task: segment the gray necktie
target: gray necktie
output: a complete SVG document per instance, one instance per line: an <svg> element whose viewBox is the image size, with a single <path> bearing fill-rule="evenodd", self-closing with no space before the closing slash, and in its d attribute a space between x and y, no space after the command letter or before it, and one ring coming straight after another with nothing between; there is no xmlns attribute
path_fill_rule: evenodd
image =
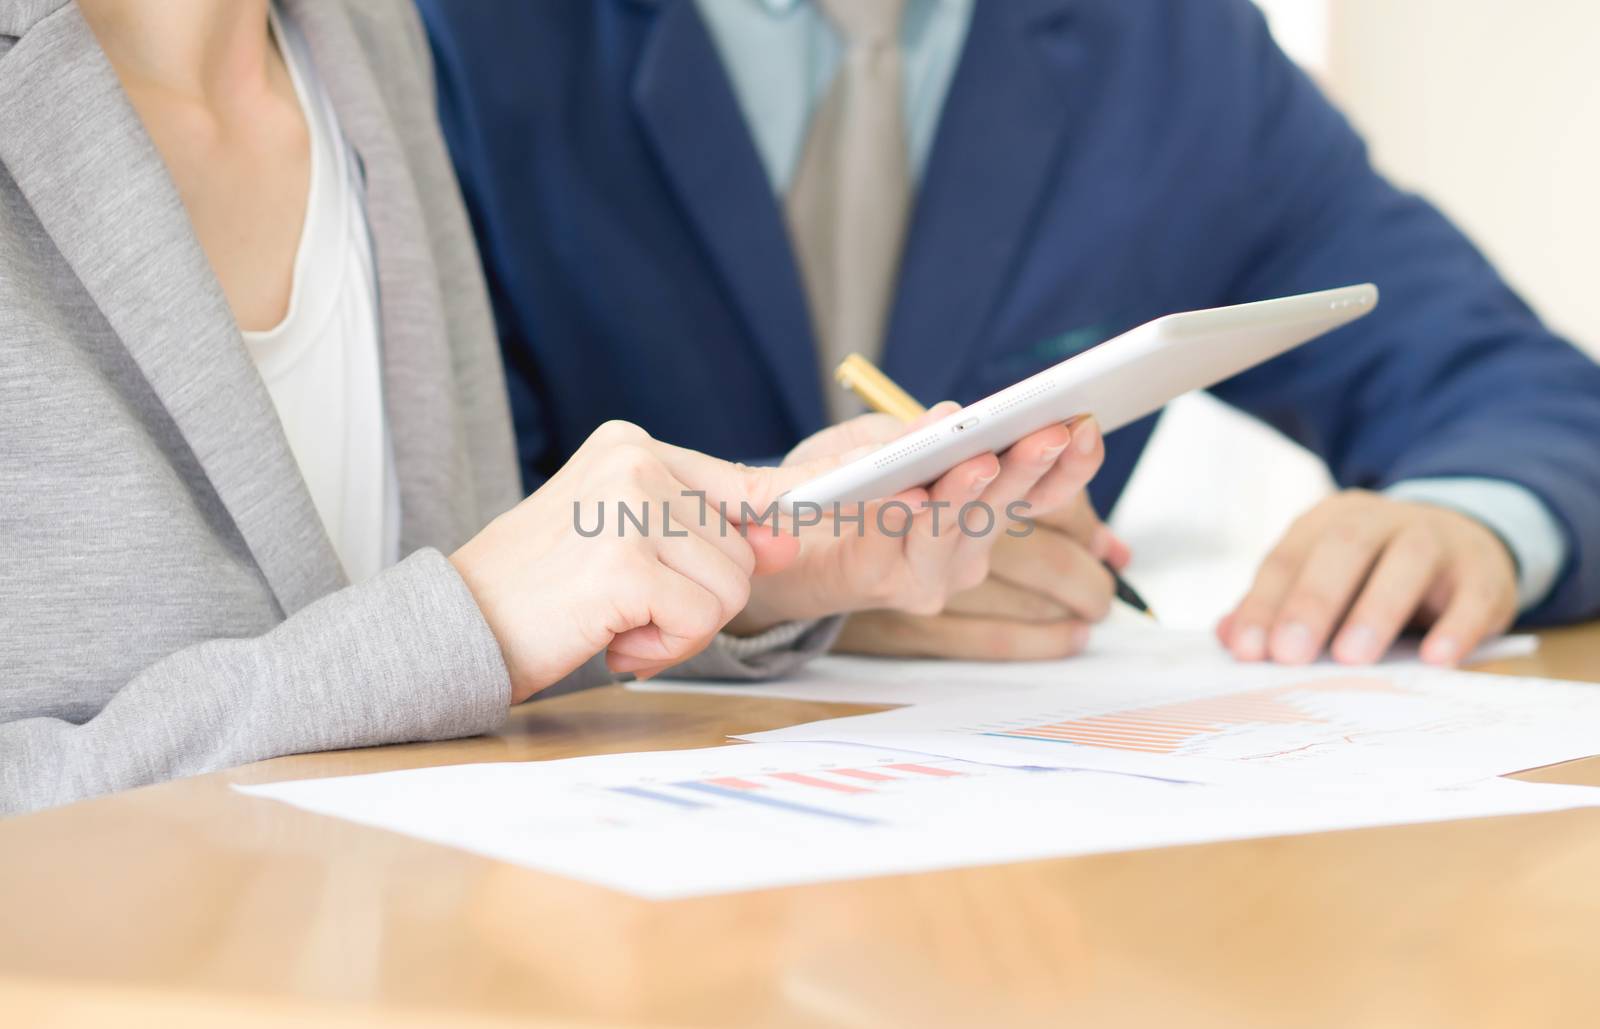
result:
<svg viewBox="0 0 1600 1029"><path fill-rule="evenodd" d="M896 279L910 201L910 178L902 104L902 58L897 38L905 0L815 0L844 39L845 56L826 97L812 117L800 163L787 200L787 216L800 263L819 344L820 368L829 415L836 421L860 412L861 404L833 383L833 368L852 351L878 361Z"/></svg>

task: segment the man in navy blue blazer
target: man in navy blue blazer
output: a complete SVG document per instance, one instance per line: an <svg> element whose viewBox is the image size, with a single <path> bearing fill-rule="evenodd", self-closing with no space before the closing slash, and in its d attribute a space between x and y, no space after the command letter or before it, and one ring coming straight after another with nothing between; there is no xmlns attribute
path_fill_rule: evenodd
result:
<svg viewBox="0 0 1600 1029"><path fill-rule="evenodd" d="M1276 549L1218 634L1240 659L1308 662L1325 649L1353 664L1377 659L1408 622L1428 625L1424 656L1448 664L1519 616L1530 624L1572 620L1600 612L1600 367L1545 328L1466 239L1434 207L1379 177L1353 129L1278 48L1249 0L891 0L898 22L887 43L900 90L899 151L910 199L876 344L884 370L926 404L946 396L966 403L1160 314L1374 281L1383 293L1375 315L1216 387L1215 394L1314 450L1345 489L1304 516ZM758 460L783 452L828 421L813 281L792 229L797 179L834 83L861 53L839 0L543 0L534 4L420 0L436 58L441 112L494 294L527 485L538 485L605 419L629 418L664 440L728 458ZM845 631L851 649L957 656L1052 656L1077 649L1111 589L1092 559L1126 560L1121 544L1081 510L1024 540L996 545L990 580L933 617L863 613ZM1149 419L1110 435L1091 499L1105 513L1123 489L1155 423Z"/></svg>

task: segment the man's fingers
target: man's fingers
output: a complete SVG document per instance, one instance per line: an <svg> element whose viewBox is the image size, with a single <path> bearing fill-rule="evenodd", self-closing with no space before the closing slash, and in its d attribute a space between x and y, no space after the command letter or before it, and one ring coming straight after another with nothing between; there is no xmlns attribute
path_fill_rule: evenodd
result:
<svg viewBox="0 0 1600 1029"><path fill-rule="evenodd" d="M1425 528L1419 526L1402 531L1387 544L1333 642L1332 653L1337 661L1347 664L1366 664L1379 660L1410 621L1422 599L1439 574L1445 553L1434 535Z"/></svg>
<svg viewBox="0 0 1600 1029"><path fill-rule="evenodd" d="M1035 519L1039 526L1054 529L1072 537L1085 547L1093 556L1120 571L1130 563L1132 558L1132 548L1101 521L1090 500L1086 490L1080 490L1076 497L1063 509L1046 514Z"/></svg>
<svg viewBox="0 0 1600 1029"><path fill-rule="evenodd" d="M1036 523L1073 537L1085 546L1102 523L1085 495L1081 492L1077 498L1061 509L1037 515L1034 519Z"/></svg>
<svg viewBox="0 0 1600 1029"><path fill-rule="evenodd" d="M1007 537L997 543L990 559L991 574L1013 585L1044 595L1068 609L1076 618L1092 622L1103 620L1109 613L1114 593L1114 582L1101 563L1074 539L1049 529L1037 528L1032 536L1020 539Z"/></svg>
<svg viewBox="0 0 1600 1029"><path fill-rule="evenodd" d="M1214 629L1214 634L1217 640L1224 648L1228 647L1233 631L1234 614L1230 613L1223 616L1218 622Z"/></svg>
<svg viewBox="0 0 1600 1029"><path fill-rule="evenodd" d="M1321 537L1312 548L1297 577L1285 596L1272 629L1269 644L1272 660L1286 664L1304 664L1315 660L1352 602L1387 540L1387 531L1375 531L1372 527L1350 525Z"/></svg>
<svg viewBox="0 0 1600 1029"><path fill-rule="evenodd" d="M862 612L849 618L834 649L839 652L884 656L913 656L961 660L1003 661L1052 660L1076 655L1088 644L1089 627L1080 622L1029 623L951 615L917 616L885 611Z"/></svg>
<svg viewBox="0 0 1600 1029"><path fill-rule="evenodd" d="M1267 557L1258 569L1250 590L1228 617L1232 634L1225 644L1238 660L1251 662L1265 660L1268 655L1268 630L1275 620L1282 601L1298 575L1305 554L1305 544L1300 536L1292 531Z"/></svg>
<svg viewBox="0 0 1600 1029"><path fill-rule="evenodd" d="M1087 550L1096 560L1104 562L1117 571L1125 569L1132 561L1132 549L1106 525L1100 519L1088 498L1087 491L1079 492L1078 498L1064 509L1037 519L1036 524L1041 528L1057 531L1071 537Z"/></svg>
<svg viewBox="0 0 1600 1029"><path fill-rule="evenodd" d="M1496 587L1494 578L1475 568L1462 573L1445 609L1424 638L1421 649L1422 659L1432 665L1455 666L1488 638L1505 630L1516 616L1515 588Z"/></svg>
<svg viewBox="0 0 1600 1029"><path fill-rule="evenodd" d="M942 613L1027 622L1055 622L1070 619L1073 613L1065 606L1044 593L1009 583L992 574L976 587L954 594L947 602Z"/></svg>

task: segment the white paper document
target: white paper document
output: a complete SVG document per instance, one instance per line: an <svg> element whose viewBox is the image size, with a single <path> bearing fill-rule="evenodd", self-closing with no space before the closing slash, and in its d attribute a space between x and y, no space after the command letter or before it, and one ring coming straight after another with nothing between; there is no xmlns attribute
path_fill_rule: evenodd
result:
<svg viewBox="0 0 1600 1029"><path fill-rule="evenodd" d="M1247 790L1176 784L1101 773L994 766L853 746L763 744L671 752L608 755L546 762L477 764L242 787L241 792L650 898L663 899L992 863L1274 835L1555 810L1600 805L1600 789L1496 780L1448 790L1386 792L1325 787Z"/></svg>
<svg viewBox="0 0 1600 1029"><path fill-rule="evenodd" d="M1095 628L1086 652L1066 660L1037 662L989 662L885 659L839 656L821 657L783 679L766 683L731 684L719 681L657 679L629 685L629 689L644 692L679 692L755 696L806 701L892 705L922 704L1060 684L1102 682L1109 676L1122 677L1145 668L1231 669L1241 667L1208 631L1166 629L1141 620L1109 622ZM1490 641L1472 655L1470 663L1524 656L1537 651L1536 635L1512 635ZM1381 666L1420 665L1416 640L1401 640Z"/></svg>
<svg viewBox="0 0 1600 1029"><path fill-rule="evenodd" d="M828 655L813 660L781 679L765 682L731 683L727 681L656 679L628 684L627 689L642 692L683 693L753 696L816 702L906 705L965 698L1003 691L1027 690L1057 679L1057 674L1067 662L1025 662L1011 663L886 659Z"/></svg>
<svg viewBox="0 0 1600 1029"><path fill-rule="evenodd" d="M1600 686L1410 667L1357 670L1323 666L1295 669L1243 665L1220 670L1176 666L1160 670L1145 668L1104 678L822 721L741 737L759 741L855 743L985 762L1103 770L1193 782L1253 784L1291 776L1300 780L1419 787L1460 783L1600 753Z"/></svg>

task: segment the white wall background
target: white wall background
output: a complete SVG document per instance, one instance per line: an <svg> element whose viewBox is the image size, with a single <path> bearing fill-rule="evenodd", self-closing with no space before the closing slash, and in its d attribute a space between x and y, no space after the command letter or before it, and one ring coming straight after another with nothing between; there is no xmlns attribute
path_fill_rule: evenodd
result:
<svg viewBox="0 0 1600 1029"><path fill-rule="evenodd" d="M1330 88L1369 140L1377 163L1403 185L1420 189L1458 222L1552 325L1600 356L1600 58L1600 2L1581 0L1333 0L1326 60Z"/></svg>
<svg viewBox="0 0 1600 1029"><path fill-rule="evenodd" d="M1600 1L1573 0L1259 0L1284 48L1318 78L1367 137L1379 167L1401 184L1427 194L1461 225L1551 323L1600 356L1600 63L1592 56L1600 33ZM1318 461L1259 425L1204 396L1185 398L1170 409L1112 522L1136 550L1132 578L1168 624L1209 627L1246 590L1255 566L1292 519L1332 488Z"/></svg>

